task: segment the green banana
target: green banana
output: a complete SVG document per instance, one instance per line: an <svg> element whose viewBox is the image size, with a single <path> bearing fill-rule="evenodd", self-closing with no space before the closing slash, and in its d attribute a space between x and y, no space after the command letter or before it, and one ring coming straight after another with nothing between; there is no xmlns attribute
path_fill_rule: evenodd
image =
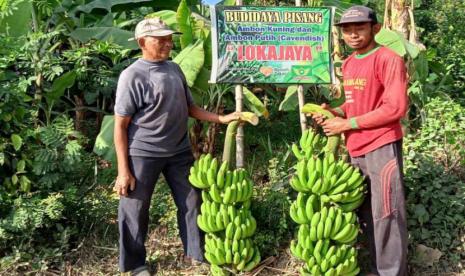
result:
<svg viewBox="0 0 465 276"><path fill-rule="evenodd" d="M346 239L351 233L352 228L352 224L346 224L342 229L342 230L335 235L331 237L334 240L338 241Z"/></svg>
<svg viewBox="0 0 465 276"><path fill-rule="evenodd" d="M344 170L344 171L342 175L340 176L335 185L336 186L337 186L348 181L352 174L355 169L355 168L351 166L347 163L345 164L349 166Z"/></svg>
<svg viewBox="0 0 465 276"><path fill-rule="evenodd" d="M312 195L308 197L305 206L305 212L307 219L307 220L311 220L311 219L313 216L314 215L313 202L315 200L315 196L313 193Z"/></svg>
<svg viewBox="0 0 465 276"><path fill-rule="evenodd" d="M301 160L304 156L301 151L295 143L293 143L291 147L293 153L298 160Z"/></svg>
<svg viewBox="0 0 465 276"><path fill-rule="evenodd" d="M306 141L308 137L309 133L309 132L310 131L306 130L302 133L299 143L301 148L305 148L306 144Z"/></svg>
<svg viewBox="0 0 465 276"><path fill-rule="evenodd" d="M210 189L209 194L213 201L220 203L224 201L223 200L221 196L220 192L217 185L211 185Z"/></svg>
<svg viewBox="0 0 465 276"><path fill-rule="evenodd" d="M339 213L338 213L335 218L333 227L332 228L330 235L330 237L334 237L339 231L342 224L343 219L341 214Z"/></svg>
<svg viewBox="0 0 465 276"><path fill-rule="evenodd" d="M312 226L316 227L318 224L320 220L321 214L320 212L315 212L311 219L310 224ZM292 206L291 207L292 209Z"/></svg>
<svg viewBox="0 0 465 276"><path fill-rule="evenodd" d="M329 238L331 233L333 222L333 220L328 216L326 219L324 227L323 236L325 239Z"/></svg>
<svg viewBox="0 0 465 276"><path fill-rule="evenodd" d="M358 200L353 202L341 204L339 205L341 209L345 211L346 212L350 212L356 209L362 205L364 201L364 199L363 197Z"/></svg>
<svg viewBox="0 0 465 276"><path fill-rule="evenodd" d="M324 238L324 228L325 224L323 220L320 220L317 226L317 238L320 240Z"/></svg>
<svg viewBox="0 0 465 276"><path fill-rule="evenodd" d="M208 262L213 265L220 265L220 263L218 259L216 259L215 255L211 253L207 252L204 254Z"/></svg>
<svg viewBox="0 0 465 276"><path fill-rule="evenodd" d="M220 189L223 189L225 184L225 174L228 166L228 162L226 161L224 162L223 162L218 172L216 179L216 183Z"/></svg>

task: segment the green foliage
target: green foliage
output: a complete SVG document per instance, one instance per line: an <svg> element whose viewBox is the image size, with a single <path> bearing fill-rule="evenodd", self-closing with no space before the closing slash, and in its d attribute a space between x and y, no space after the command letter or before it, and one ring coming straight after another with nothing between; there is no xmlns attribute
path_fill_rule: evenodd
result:
<svg viewBox="0 0 465 276"><path fill-rule="evenodd" d="M181 0L181 1L178 7L177 12L176 20L178 24L179 28L179 30L182 34L180 40L182 49L186 48L188 45L192 43L193 39L193 37L191 23L190 11L188 6L186 0Z"/></svg>
<svg viewBox="0 0 465 276"><path fill-rule="evenodd" d="M278 254L277 250L283 246L292 238L293 228L293 224L290 219L288 212L290 205L289 199L285 189L275 190L270 186L274 184L270 182L265 185L260 187L257 196L252 200L251 209L253 215L257 221L257 230L254 236L254 242L262 253L264 257Z"/></svg>
<svg viewBox="0 0 465 276"><path fill-rule="evenodd" d="M32 4L28 1L22 0L4 0L0 2L0 33L7 33L14 37L18 37L27 33L29 27L29 23L31 19Z"/></svg>
<svg viewBox="0 0 465 276"><path fill-rule="evenodd" d="M80 203L78 196L79 183L86 180L86 174L90 171L83 159L82 145L84 141L80 135L74 131L73 121L65 117L58 117L48 126L34 128L30 121L21 122L28 128L14 136L22 141L21 146L16 142L16 148L11 149L8 141L0 140L0 148L3 148L4 161L0 168L2 183L0 187L0 253L0 268L9 264L9 254L16 252L16 261L28 261L53 252L52 256L59 257L58 252L64 250L69 244L70 235L76 231L75 226L71 221L76 219L75 215L80 209L75 207Z"/></svg>
<svg viewBox="0 0 465 276"><path fill-rule="evenodd" d="M407 196L408 228L414 244L421 244L441 250L447 256L443 260L444 267L453 272L458 260L464 258L464 253L461 245L460 238L465 228L465 187L463 167L464 160L465 129L464 108L452 100L436 98L425 106L426 121L416 132L409 135L405 141L405 185L407 189Z"/></svg>
<svg viewBox="0 0 465 276"><path fill-rule="evenodd" d="M170 188L164 179L160 178L155 187L154 192L152 196L152 202L150 210L150 223L153 230L153 226L160 226L165 229L168 236L170 237L174 237L179 235L179 231L177 221L177 208L172 197Z"/></svg>
<svg viewBox="0 0 465 276"><path fill-rule="evenodd" d="M116 164L116 153L114 145L113 137L114 131L114 119L113 115L108 115L104 117L101 127L101 129L95 141L93 152L100 156L105 160L112 162L114 164Z"/></svg>
<svg viewBox="0 0 465 276"><path fill-rule="evenodd" d="M436 97L424 106L424 115L426 119L420 128L409 136L409 145L415 149L422 150L435 160L438 164L445 168L445 173L454 173L462 176L463 165L465 165L465 119L463 115L465 109L459 104L453 100Z"/></svg>
<svg viewBox="0 0 465 276"><path fill-rule="evenodd" d="M254 236L254 243L258 246L260 251L264 254L264 258L271 255L277 255L279 249L286 245L292 237L294 224L290 220L288 211L290 206L288 193L289 181L288 177L290 168L290 151L287 142L300 135L298 125L290 123L298 120L298 114L292 113L277 113L277 102L282 99L271 99L269 107L273 108L269 120L263 120L255 127L246 127L244 130L246 134L245 145L247 160L247 171L253 171L254 182L256 185L253 200L251 206L252 215L257 219L257 231ZM289 128L290 125L295 126L295 128ZM286 128L286 132L281 131Z"/></svg>
<svg viewBox="0 0 465 276"><path fill-rule="evenodd" d="M465 58L463 54L465 50L465 25L462 23L465 22L465 2L453 0L423 0L421 6L415 10L415 14L417 25L422 27L422 39L427 47L431 49L435 52L434 61L440 63L445 67L450 66L452 67L451 75L454 81L453 88L447 93L454 97L463 97L465 85Z"/></svg>
<svg viewBox="0 0 465 276"><path fill-rule="evenodd" d="M175 57L173 61L179 64L186 78L187 83L190 87L193 86L198 74L203 66L204 62L205 52L203 47L204 41L199 39L195 43L188 46Z"/></svg>
<svg viewBox="0 0 465 276"><path fill-rule="evenodd" d="M412 59L415 59L419 55L420 49L415 45L409 42L405 39L401 33L383 28L382 28L375 38L376 42L391 49L395 52L400 56L403 57L407 55Z"/></svg>
<svg viewBox="0 0 465 276"><path fill-rule="evenodd" d="M244 102L247 107L256 114L265 118L269 118L269 113L265 105L255 94L245 87L243 87L243 90Z"/></svg>

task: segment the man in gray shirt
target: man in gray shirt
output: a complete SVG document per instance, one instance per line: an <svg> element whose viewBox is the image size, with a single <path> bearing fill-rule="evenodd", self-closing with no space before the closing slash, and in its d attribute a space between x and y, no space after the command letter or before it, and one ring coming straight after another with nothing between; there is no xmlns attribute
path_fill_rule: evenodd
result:
<svg viewBox="0 0 465 276"><path fill-rule="evenodd" d="M121 272L131 272L131 275L149 275L145 264L146 252L144 244L148 229L150 200L159 174L163 173L170 188L177 207L177 220L185 254L189 258L203 262L203 237L196 223L196 219L201 201L199 191L191 186L188 180L189 171L194 159L191 152L187 129L188 116L201 120L217 123L228 123L239 118L238 113L223 116L208 112L195 105L184 75L178 65L168 60L173 45L172 38L173 33L164 22L157 18L143 20L136 26L135 37L142 51L142 57L132 64L121 73L117 87L115 109L115 126L114 137L118 167L118 174L114 189L120 196L118 219L120 235L120 259L119 264Z"/></svg>

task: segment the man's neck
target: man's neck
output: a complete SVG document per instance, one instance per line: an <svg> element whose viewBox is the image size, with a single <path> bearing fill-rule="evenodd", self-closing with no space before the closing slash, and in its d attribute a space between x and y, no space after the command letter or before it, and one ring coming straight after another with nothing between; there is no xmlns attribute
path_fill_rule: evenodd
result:
<svg viewBox="0 0 465 276"><path fill-rule="evenodd" d="M373 40L372 42L365 47L361 49L358 49L354 52L358 55L362 55L365 54L369 52L375 48L377 47L377 43Z"/></svg>
<svg viewBox="0 0 465 276"><path fill-rule="evenodd" d="M157 58L154 57L149 55L144 55L143 53L142 58L145 60L152 62L158 62L165 61L165 59Z"/></svg>

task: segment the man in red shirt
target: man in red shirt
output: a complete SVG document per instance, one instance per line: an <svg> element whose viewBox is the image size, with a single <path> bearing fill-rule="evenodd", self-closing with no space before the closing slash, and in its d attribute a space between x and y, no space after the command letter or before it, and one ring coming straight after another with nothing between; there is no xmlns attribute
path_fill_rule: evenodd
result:
<svg viewBox="0 0 465 276"><path fill-rule="evenodd" d="M360 209L360 217L362 228L367 234L369 243L371 260L371 275L391 276L398 275L407 275L407 236L404 192L403 188L402 157L402 131L400 121L408 109L407 84L407 74L403 59L388 48L377 45L374 38L381 27L378 23L374 11L364 6L354 6L345 11L337 25L341 28L344 42L355 51L344 62L342 68L344 89L346 97L345 103L338 108L330 109L326 104L322 106L337 115L334 119L324 120L322 116L316 114L312 116L328 135L344 133L352 164L359 167L369 181L369 195Z"/></svg>

